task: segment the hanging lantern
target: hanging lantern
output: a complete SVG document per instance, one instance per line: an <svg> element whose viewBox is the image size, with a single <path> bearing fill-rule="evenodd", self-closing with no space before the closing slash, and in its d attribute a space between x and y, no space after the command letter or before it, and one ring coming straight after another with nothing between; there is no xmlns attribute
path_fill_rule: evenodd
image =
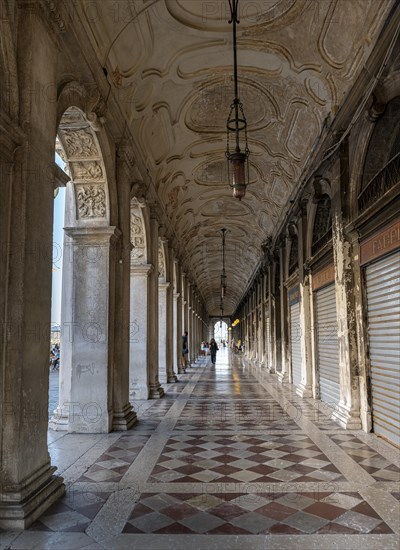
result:
<svg viewBox="0 0 400 550"><path fill-rule="evenodd" d="M227 131L227 144L226 155L228 167L228 181L230 186L233 190L233 196L240 200L245 196L246 188L249 183L249 158L250 152L248 147L247 130L247 123L243 109L243 105L239 98L238 89L237 56L236 26L239 22L238 17L238 6L239 0L229 0L231 19L228 23L233 23L233 41L234 63L234 99L231 105L226 125ZM230 138L232 133L234 143L231 147Z"/></svg>
<svg viewBox="0 0 400 550"><path fill-rule="evenodd" d="M221 301L226 296L227 278L225 268L225 240L227 231L226 227L221 229L222 237L222 263L221 284Z"/></svg>

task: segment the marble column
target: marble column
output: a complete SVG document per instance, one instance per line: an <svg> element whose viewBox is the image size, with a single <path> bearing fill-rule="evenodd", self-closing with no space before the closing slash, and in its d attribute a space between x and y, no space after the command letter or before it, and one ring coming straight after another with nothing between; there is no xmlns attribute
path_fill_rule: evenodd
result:
<svg viewBox="0 0 400 550"><path fill-rule="evenodd" d="M340 380L340 400L331 417L338 421L342 427L353 430L361 428L360 405L360 378L358 361L356 304L355 283L356 278L355 272L359 266L359 252L358 237L356 232L345 231L341 207L337 204L333 211L333 248L335 264L335 275L336 305L338 325L339 358ZM358 264L354 266L354 260Z"/></svg>
<svg viewBox="0 0 400 550"><path fill-rule="evenodd" d="M178 361L179 354L178 351L178 334L179 336L178 327L178 299L180 295L174 291L173 294L173 363L179 374Z"/></svg>
<svg viewBox="0 0 400 550"><path fill-rule="evenodd" d="M26 134L10 120L0 146L1 174L0 227L7 237L3 243L3 256L0 269L0 306L2 329L2 351L0 355L0 393L1 397L0 416L0 529L25 529L64 493L63 477L53 475L57 469L51 465L47 446L49 365L51 296L51 249L54 199L53 184L48 169L54 161L54 147L52 143L43 143L39 137L50 133L45 131L35 134L32 143L26 141ZM40 28L35 30L39 35L44 31ZM41 72L40 66L34 64L34 68ZM10 150L4 151L3 145ZM13 150L19 146L13 156Z"/></svg>
<svg viewBox="0 0 400 550"><path fill-rule="evenodd" d="M174 370L175 361L174 355L176 338L175 337L175 332L176 328L174 314L174 290L173 286L174 276L174 255L172 247L168 247L168 255L167 268L169 284L166 296L166 361L167 383L175 383L178 379Z"/></svg>
<svg viewBox="0 0 400 550"><path fill-rule="evenodd" d="M301 358L301 381L299 385L296 389L296 393L302 397L312 397L313 393L312 368L313 355L312 353L311 296L311 279L310 274L305 268L307 240L307 227L308 223L307 216L307 202L303 202L300 206L300 214L297 226L298 232L298 253L300 304L300 336Z"/></svg>
<svg viewBox="0 0 400 550"><path fill-rule="evenodd" d="M115 245L121 233L115 228L106 226L91 228L65 228L66 238L64 244L62 319L61 334L62 345L61 350L60 391L59 405L55 412L50 425L54 429L65 429L70 432L87 433L106 433L112 430L113 416L113 398L112 375L113 361L109 361L113 354L114 343L112 336L114 328L111 324L113 318L113 301L115 278Z"/></svg>
<svg viewBox="0 0 400 550"><path fill-rule="evenodd" d="M274 270L272 261L269 261L267 268L268 272L267 280L268 290L268 300L269 322L269 331L266 338L269 338L270 348L270 355L268 359L268 363L267 368L270 373L277 373L276 348L276 337L275 333L276 325L275 304L275 300L273 284Z"/></svg>
<svg viewBox="0 0 400 550"><path fill-rule="evenodd" d="M284 284L286 270L285 268L286 244L284 240L282 240L279 250L279 265L280 287L280 291L281 335L281 370L278 374L278 377L281 383L288 382L289 380L289 344L288 321L288 303L287 290Z"/></svg>
<svg viewBox="0 0 400 550"><path fill-rule="evenodd" d="M266 318L265 313L267 305L267 299L266 292L267 282L266 275L263 268L261 279L261 339L261 345L260 349L261 359L260 357L261 366L267 368L268 364L267 352L266 329Z"/></svg>
<svg viewBox="0 0 400 550"><path fill-rule="evenodd" d="M175 260L176 278L177 289L176 296L176 321L175 344L175 364L178 374L184 374L184 368L182 364L182 344L183 322L183 303L182 294L183 296L181 267L178 260Z"/></svg>
<svg viewBox="0 0 400 550"><path fill-rule="evenodd" d="M187 307L188 313L188 342L189 351L188 356L188 364L191 365L194 363L193 358L193 320L192 297L192 284L188 281L188 303Z"/></svg>
<svg viewBox="0 0 400 550"><path fill-rule="evenodd" d="M150 232L148 248L149 254L148 261L153 267L149 274L148 285L148 301L147 348L149 383L149 398L153 399L157 399L164 396L164 391L159 381L159 370L158 366L159 362L158 344L159 340L159 297L158 286L159 282L158 277L158 259L159 249L158 240L159 222L155 215L151 211L150 218Z"/></svg>
<svg viewBox="0 0 400 550"><path fill-rule="evenodd" d="M130 187L129 183L136 164L132 158L129 144L123 142L119 145L116 157L116 175L118 191L118 222L122 237L119 239L118 256L116 264L116 282L114 336L115 343L114 348L113 389L113 430L119 431L128 429L138 420L129 401L129 363L130 341L130 308L131 252L132 248L130 232L131 228Z"/></svg>
<svg viewBox="0 0 400 550"><path fill-rule="evenodd" d="M148 318L148 281L150 272L154 270L150 264L131 265L131 289L130 328L130 394L131 400L137 400L148 399L150 394L149 381L149 371L148 366L149 362L148 353L148 327L149 323Z"/></svg>
<svg viewBox="0 0 400 550"><path fill-rule="evenodd" d="M159 354L158 358L159 364L159 379L160 383L167 383L167 293L170 286L170 282L159 282L158 288L159 296L159 338L158 342L159 348Z"/></svg>

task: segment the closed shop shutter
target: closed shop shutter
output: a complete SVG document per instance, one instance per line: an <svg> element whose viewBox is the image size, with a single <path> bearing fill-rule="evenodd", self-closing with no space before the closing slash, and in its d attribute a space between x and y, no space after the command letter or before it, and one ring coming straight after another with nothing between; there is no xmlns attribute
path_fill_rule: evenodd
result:
<svg viewBox="0 0 400 550"><path fill-rule="evenodd" d="M298 302L290 306L290 331L291 353L292 377L292 381L294 385L298 386L301 382L301 363L300 322L300 303Z"/></svg>
<svg viewBox="0 0 400 550"><path fill-rule="evenodd" d="M339 351L338 338L338 330L336 312L335 284L332 284L316 292L317 345L319 374L320 380L320 399L331 406L336 408L340 399Z"/></svg>
<svg viewBox="0 0 400 550"><path fill-rule="evenodd" d="M366 277L369 345L371 373L373 427L375 432L396 444L400 446L400 415L399 411L400 379L400 250L366 267Z"/></svg>

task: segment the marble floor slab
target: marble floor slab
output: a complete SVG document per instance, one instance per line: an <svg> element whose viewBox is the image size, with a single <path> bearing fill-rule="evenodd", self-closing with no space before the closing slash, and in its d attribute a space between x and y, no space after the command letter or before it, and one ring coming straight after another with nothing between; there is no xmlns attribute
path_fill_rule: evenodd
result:
<svg viewBox="0 0 400 550"><path fill-rule="evenodd" d="M179 376L179 382L165 386L166 394L164 399L132 403L140 421L128 432L89 436L49 432L49 447L54 465L59 467L67 486L66 494L25 531L0 532L0 549L133 548L151 550L188 549L257 549L273 548L292 549L398 549L400 529L400 467L398 451L372 434L344 430L329 418L329 410L316 401L299 398L291 386L279 384L277 377L244 362L241 357L221 350L214 367L204 358Z"/></svg>

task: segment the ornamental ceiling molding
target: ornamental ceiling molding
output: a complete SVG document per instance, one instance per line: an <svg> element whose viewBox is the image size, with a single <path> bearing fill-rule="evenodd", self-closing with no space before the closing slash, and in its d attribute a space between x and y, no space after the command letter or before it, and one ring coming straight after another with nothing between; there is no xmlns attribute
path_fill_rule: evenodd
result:
<svg viewBox="0 0 400 550"><path fill-rule="evenodd" d="M182 24L191 28L204 31L220 32L229 32L230 28L227 23L226 12L222 3L218 2L210 2L204 3L197 0L165 0L166 6L172 17ZM310 4L310 0L270 0L265 7L256 2L247 2L249 6L245 12L246 3L241 4L239 15L245 28L257 25L262 25L263 27L274 26L278 28L282 24L287 25L288 21L294 19Z"/></svg>
<svg viewBox="0 0 400 550"><path fill-rule="evenodd" d="M310 0L270 0L266 2L240 1L243 11L238 35L240 79L250 131L249 140L251 151L251 183L242 213L231 211L224 174L225 114L231 98L232 70L230 44L231 27L227 22L225 0L204 3L197 0L158 0L140 18L140 29L130 24L110 50L109 64L118 76L118 95L135 142L140 166L145 166L170 223L166 223L176 234L181 247L185 247L185 264L210 308L219 290L219 251L213 246L206 256L198 245L199 241L217 242L217 237L211 235L213 228L218 229L218 219L225 218L227 227L246 254L232 301L240 299L259 261L256 249L278 228L289 199L305 168L308 155L330 116L334 116L370 52L390 6L375 0L336 0L316 3ZM95 42L110 45L124 24L104 19L89 25ZM227 255L227 273L236 272L238 255ZM214 10L206 16L201 9Z"/></svg>
<svg viewBox="0 0 400 550"><path fill-rule="evenodd" d="M102 225L108 224L109 210L108 189L106 171L100 146L96 135L89 121L81 110L75 107L71 107L65 111L60 121L57 135L56 150L66 165L65 170L70 176L74 187L75 199L75 225L84 225L96 223Z"/></svg>

